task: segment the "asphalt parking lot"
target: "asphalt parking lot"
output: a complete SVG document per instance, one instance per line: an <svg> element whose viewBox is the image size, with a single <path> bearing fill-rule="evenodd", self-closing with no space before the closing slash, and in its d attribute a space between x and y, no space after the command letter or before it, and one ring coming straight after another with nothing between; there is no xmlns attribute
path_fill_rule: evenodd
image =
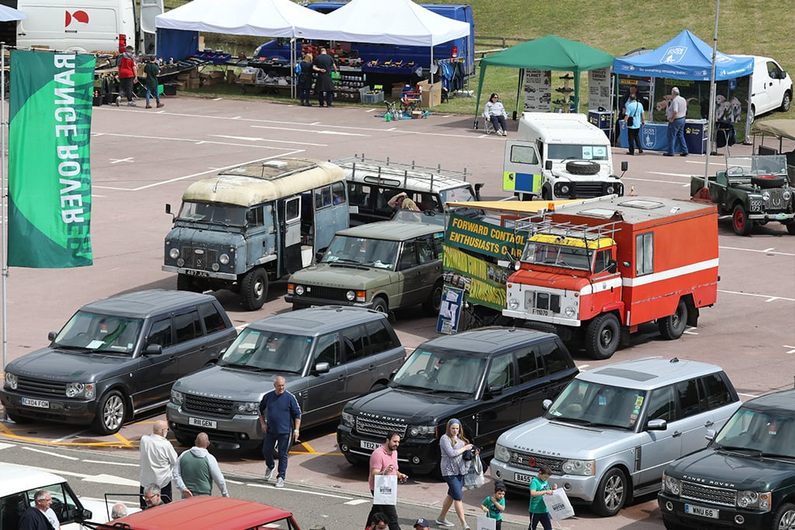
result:
<svg viewBox="0 0 795 530"><path fill-rule="evenodd" d="M484 182L483 196L502 197L501 172L504 139L471 130L472 117L434 115L427 119L386 123L376 117L382 108L340 107L322 109L252 101L182 97L167 99L164 109L100 107L94 109L92 150L93 194L92 230L95 266L81 269L49 270L11 269L8 286L8 347L9 361L46 344L47 331L58 329L81 304L122 292L150 288L176 288L176 276L161 271L164 238L172 221L164 212L164 203L179 204L181 193L191 181L240 163L289 156L331 159L363 153L370 157L469 171L472 182ZM727 371L743 399L794 385L795 369L795 238L776 222L756 229L751 237L738 237L723 220L720 227L720 277L718 305L702 310L698 329L688 329L680 340L668 343L652 333L635 338L630 348L619 351L612 360L659 356L696 359L719 364ZM305 433L305 443L294 450L289 481L366 494L365 472L350 467L336 449L332 426ZM690 174L703 174L705 161L701 156L665 158L651 152L631 158L618 148L613 150L616 169L622 160L630 160L630 167L624 179L629 193L688 199ZM150 430L154 415L124 427L117 436L97 437L78 427L0 423L0 440L133 451L141 435ZM565 522L561 528L650 528L662 526L654 498L644 498L610 521L588 518ZM232 292L217 294L236 326L289 309L282 299L284 285L271 288L271 299L260 311L244 312ZM410 349L435 335L435 320L400 314L395 326L404 345ZM401 499L422 504L442 499L444 489L438 482L418 477L411 487L401 488ZM264 465L251 455L221 454L223 471L241 476L259 476ZM577 365L586 370L602 364L576 353ZM470 506L479 504L486 491L470 492L466 500ZM711 158L709 173L723 167L723 156ZM509 509L516 518L525 513L524 500ZM750 153L750 146L734 146L732 154Z"/></svg>

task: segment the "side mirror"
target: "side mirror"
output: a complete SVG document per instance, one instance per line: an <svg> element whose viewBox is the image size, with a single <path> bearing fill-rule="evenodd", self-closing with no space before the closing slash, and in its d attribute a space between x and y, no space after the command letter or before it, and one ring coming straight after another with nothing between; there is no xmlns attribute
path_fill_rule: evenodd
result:
<svg viewBox="0 0 795 530"><path fill-rule="evenodd" d="M648 421L646 426L646 430L651 431L663 431L667 429L667 421L662 419L654 419L649 421Z"/></svg>
<svg viewBox="0 0 795 530"><path fill-rule="evenodd" d="M545 163L545 166L544 166L546 170L552 170L552 162L551 160L547 160Z"/></svg>
<svg viewBox="0 0 795 530"><path fill-rule="evenodd" d="M392 380L393 380L398 370L399 369L394 369L390 374L389 379ZM404 356L407 357L407 356L408 355Z"/></svg>
<svg viewBox="0 0 795 530"><path fill-rule="evenodd" d="M705 435L705 439L710 442L714 440L716 433L717 432L713 429L707 429Z"/></svg>
<svg viewBox="0 0 795 530"><path fill-rule="evenodd" d="M324 374L329 372L330 368L330 364L327 362L320 362L315 364L314 371L315 374L318 375Z"/></svg>
<svg viewBox="0 0 795 530"><path fill-rule="evenodd" d="M623 261L625 262L622 262L622 266L626 268L629 268L631 264L627 261Z"/></svg>
<svg viewBox="0 0 795 530"><path fill-rule="evenodd" d="M165 206L165 213L168 214L172 214L172 211L170 203L166 203Z"/></svg>
<svg viewBox="0 0 795 530"><path fill-rule="evenodd" d="M490 385L487 389L487 395L490 396L497 396L502 394L503 392L504 387L502 386L494 386Z"/></svg>
<svg viewBox="0 0 795 530"><path fill-rule="evenodd" d="M621 164L621 170L622 172L626 172L627 171L629 166L628 161L622 161Z"/></svg>
<svg viewBox="0 0 795 530"><path fill-rule="evenodd" d="M480 191L481 189L484 185L484 183L476 183L474 186L474 194L476 199L480 201Z"/></svg>
<svg viewBox="0 0 795 530"><path fill-rule="evenodd" d="M552 404L552 400L548 399L544 399L542 403L542 407L546 412L550 408Z"/></svg>
<svg viewBox="0 0 795 530"><path fill-rule="evenodd" d="M53 331L49 331L51 332L48 332L48 340L51 342L53 342L57 336L57 332Z"/></svg>
<svg viewBox="0 0 795 530"><path fill-rule="evenodd" d="M158 355L162 354L162 346L159 344L150 344L145 348L144 353L144 355Z"/></svg>
<svg viewBox="0 0 795 530"><path fill-rule="evenodd" d="M616 261L612 260L609 261L609 262L606 270L610 273L615 273L617 269L617 265Z"/></svg>
<svg viewBox="0 0 795 530"><path fill-rule="evenodd" d="M93 518L93 514L90 510L86 509L83 509L78 512L80 513L75 514L75 519L78 521L89 521Z"/></svg>

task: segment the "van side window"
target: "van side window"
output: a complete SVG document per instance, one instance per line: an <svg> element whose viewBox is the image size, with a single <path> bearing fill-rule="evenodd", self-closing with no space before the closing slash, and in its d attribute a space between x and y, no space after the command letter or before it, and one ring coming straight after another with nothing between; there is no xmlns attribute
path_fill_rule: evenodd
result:
<svg viewBox="0 0 795 530"><path fill-rule="evenodd" d="M674 398L673 387L667 386L653 391L649 400L648 407L647 420L660 419L670 422L676 419L676 411Z"/></svg>
<svg viewBox="0 0 795 530"><path fill-rule="evenodd" d="M166 318L153 322L149 334L147 341L147 346L156 344L165 349L173 344L171 318L167 316Z"/></svg>
<svg viewBox="0 0 795 530"><path fill-rule="evenodd" d="M365 327L369 340L369 344L367 348L367 355L377 354L398 347L392 335L381 320L377 320L366 323Z"/></svg>
<svg viewBox="0 0 795 530"><path fill-rule="evenodd" d="M374 213L378 215L391 217L394 210L388 203L393 197L404 190L393 188L375 186L373 187L374 201L373 205Z"/></svg>
<svg viewBox="0 0 795 530"><path fill-rule="evenodd" d="M636 275L642 275L653 273L653 233L649 232L649 233L640 234L636 236Z"/></svg>
<svg viewBox="0 0 795 530"><path fill-rule="evenodd" d="M407 241L403 244L403 248L397 270L406 270L418 265L418 262L416 248L416 241L413 240Z"/></svg>
<svg viewBox="0 0 795 530"><path fill-rule="evenodd" d="M369 185L357 183L349 182L349 197L350 205L364 207L368 207L370 203L370 199L372 195L372 187Z"/></svg>
<svg viewBox="0 0 795 530"><path fill-rule="evenodd" d="M699 401L697 379L692 379L687 381L683 381L676 384L676 390L678 397L681 413L680 417L684 418L701 413L702 409Z"/></svg>
<svg viewBox="0 0 795 530"><path fill-rule="evenodd" d="M768 73L770 78L775 79L782 79L782 74L781 76L782 71L778 65L774 62L768 60L767 67Z"/></svg>
<svg viewBox="0 0 795 530"><path fill-rule="evenodd" d="M289 221L300 217L300 197L295 197L285 200L285 221Z"/></svg>
<svg viewBox="0 0 795 530"><path fill-rule="evenodd" d="M436 211L441 212L442 210L437 196L431 193L420 193L415 195L415 201L419 208L423 211Z"/></svg>
<svg viewBox="0 0 795 530"><path fill-rule="evenodd" d="M246 220L248 227L262 226L264 223L263 206L259 205L251 208L247 211L246 216Z"/></svg>
<svg viewBox="0 0 795 530"><path fill-rule="evenodd" d="M207 334L226 329L226 325L224 320L214 304L210 303L199 305L199 312L204 324L205 330Z"/></svg>
<svg viewBox="0 0 795 530"><path fill-rule="evenodd" d="M345 185L342 181L333 183L331 188L332 198L332 205L338 205L346 202Z"/></svg>
<svg viewBox="0 0 795 530"><path fill-rule="evenodd" d="M366 348L367 344L366 337L366 332L363 326L359 325L343 330L342 333L342 339L344 350L344 358L346 363L360 358L366 355Z"/></svg>
<svg viewBox="0 0 795 530"><path fill-rule="evenodd" d="M733 397L727 387L722 376L716 373L705 376L701 378L703 394L702 406L706 410L710 410L724 406L733 401Z"/></svg>
<svg viewBox="0 0 795 530"><path fill-rule="evenodd" d="M418 254L418 261L420 265L431 262L435 260L434 251L431 241L430 236L425 236L418 238L416 242Z"/></svg>
<svg viewBox="0 0 795 530"><path fill-rule="evenodd" d="M598 251L595 258L594 271L596 273L602 272L606 271L610 262L611 258L611 252L608 248L608 250L604 250Z"/></svg>
<svg viewBox="0 0 795 530"><path fill-rule="evenodd" d="M330 206L332 202L331 186L326 186L314 190L314 199L315 209L318 210Z"/></svg>
<svg viewBox="0 0 795 530"><path fill-rule="evenodd" d="M539 162L535 151L532 146L520 145L511 145L510 161L513 163L536 164Z"/></svg>
<svg viewBox="0 0 795 530"><path fill-rule="evenodd" d="M546 367L546 374L549 375L571 368L570 362L564 354L557 342L548 342L540 345L540 353Z"/></svg>
<svg viewBox="0 0 795 530"><path fill-rule="evenodd" d="M542 376L544 375L543 367L539 365L535 347L525 348L516 352L516 356L518 368L519 383L522 384Z"/></svg>
<svg viewBox="0 0 795 530"><path fill-rule="evenodd" d="M491 365L487 381L487 389L502 389L510 387L514 385L514 379L513 372L514 368L512 355L506 354L492 359Z"/></svg>
<svg viewBox="0 0 795 530"><path fill-rule="evenodd" d="M443 257L443 252L444 234L443 232L439 232L432 235L432 245L434 252L435 258L440 259Z"/></svg>
<svg viewBox="0 0 795 530"><path fill-rule="evenodd" d="M190 340L202 336L202 331L198 311L192 311L190 312L174 316L174 327L176 334L176 344Z"/></svg>
<svg viewBox="0 0 795 530"><path fill-rule="evenodd" d="M338 338L336 333L332 333L320 336L317 340L315 363L327 362L332 367L340 365L342 361Z"/></svg>

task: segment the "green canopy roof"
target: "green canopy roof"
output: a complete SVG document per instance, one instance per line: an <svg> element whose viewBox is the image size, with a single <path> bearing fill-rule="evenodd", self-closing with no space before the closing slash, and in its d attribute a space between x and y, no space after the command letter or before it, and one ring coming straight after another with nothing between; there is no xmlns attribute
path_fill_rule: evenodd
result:
<svg viewBox="0 0 795 530"><path fill-rule="evenodd" d="M488 66L510 67L531 70L543 70L572 71L575 75L575 87L574 100L575 104L579 105L579 74L584 71L609 67L613 65L614 57L608 53L580 42L566 39L556 35L549 35L541 38L525 42L483 58L480 64L480 75L478 89L476 113L480 105L480 100L485 71Z"/></svg>

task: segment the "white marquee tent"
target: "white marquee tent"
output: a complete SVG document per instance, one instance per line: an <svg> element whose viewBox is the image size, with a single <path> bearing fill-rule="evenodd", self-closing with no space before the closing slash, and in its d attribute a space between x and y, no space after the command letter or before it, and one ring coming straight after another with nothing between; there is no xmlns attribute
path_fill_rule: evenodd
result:
<svg viewBox="0 0 795 530"><path fill-rule="evenodd" d="M17 21L25 19L26 17L25 13L16 9L4 5L0 5L0 22Z"/></svg>

